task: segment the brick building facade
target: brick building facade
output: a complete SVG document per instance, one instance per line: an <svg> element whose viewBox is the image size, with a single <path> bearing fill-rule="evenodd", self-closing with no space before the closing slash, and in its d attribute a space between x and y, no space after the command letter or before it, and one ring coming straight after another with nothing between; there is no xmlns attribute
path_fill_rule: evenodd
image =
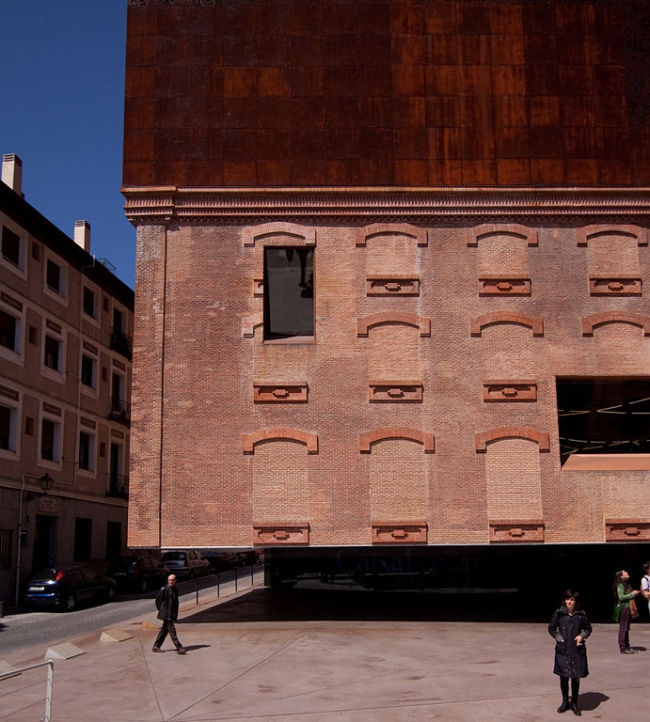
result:
<svg viewBox="0 0 650 722"><path fill-rule="evenodd" d="M649 10L642 2L353 0L274 2L132 0L129 4L124 166L126 213L137 227L138 247L130 546L260 546L269 549L441 549L594 544L649 541L650 309L647 305L650 123L647 68Z"/></svg>
<svg viewBox="0 0 650 722"><path fill-rule="evenodd" d="M90 224L78 220L72 239L51 223L23 198L21 161L15 155L5 155L0 192L0 601L13 604L19 599L19 586L29 574L56 563L91 562L100 567L126 550L133 291L112 274L108 267L90 254Z"/></svg>

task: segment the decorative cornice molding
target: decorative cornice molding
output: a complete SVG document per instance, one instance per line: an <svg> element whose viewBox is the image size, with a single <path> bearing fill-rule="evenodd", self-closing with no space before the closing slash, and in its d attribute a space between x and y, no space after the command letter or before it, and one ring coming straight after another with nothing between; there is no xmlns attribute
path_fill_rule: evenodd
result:
<svg viewBox="0 0 650 722"><path fill-rule="evenodd" d="M156 187L123 187L122 191L126 199L125 210L128 219L134 223L166 223L173 220L191 222L218 220L278 219L298 221L332 219L371 219L383 222L453 221L475 219L512 223L522 219L559 217L597 220L650 222L650 188L617 187L601 188L576 187L572 188L532 187L502 188L358 188L324 187L302 188L280 187L257 188L191 187L160 186Z"/></svg>

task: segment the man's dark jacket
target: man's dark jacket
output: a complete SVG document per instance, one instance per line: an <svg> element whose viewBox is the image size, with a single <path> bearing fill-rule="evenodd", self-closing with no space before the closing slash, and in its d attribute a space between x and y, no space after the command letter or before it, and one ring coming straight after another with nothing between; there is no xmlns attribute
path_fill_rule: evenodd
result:
<svg viewBox="0 0 650 722"><path fill-rule="evenodd" d="M168 585L162 587L157 595L155 603L158 610L157 618L162 620L175 622L178 618L179 603L178 596L178 592L175 586Z"/></svg>

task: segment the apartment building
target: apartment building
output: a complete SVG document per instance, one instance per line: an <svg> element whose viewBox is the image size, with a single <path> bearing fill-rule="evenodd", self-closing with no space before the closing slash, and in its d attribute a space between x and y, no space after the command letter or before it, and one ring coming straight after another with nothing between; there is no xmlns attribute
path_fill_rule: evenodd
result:
<svg viewBox="0 0 650 722"><path fill-rule="evenodd" d="M137 289L130 544L155 547L259 546L270 560L328 560L328 568L346 558L474 556L490 585L506 573L537 575L574 555L585 577L602 564L638 564L650 542L650 334L648 227L650 216L650 86L648 79L650 5L602 0L341 0L321 1L131 0L128 13L124 178L127 215L137 227Z"/></svg>
<svg viewBox="0 0 650 722"><path fill-rule="evenodd" d="M90 562L101 567L126 549L130 422L131 344L134 292L110 272L108 265L90 254L90 225L84 221L76 222L73 239L62 232L26 201L22 192L22 163L16 155L4 155L0 199L0 600L14 604L25 576L52 563Z"/></svg>

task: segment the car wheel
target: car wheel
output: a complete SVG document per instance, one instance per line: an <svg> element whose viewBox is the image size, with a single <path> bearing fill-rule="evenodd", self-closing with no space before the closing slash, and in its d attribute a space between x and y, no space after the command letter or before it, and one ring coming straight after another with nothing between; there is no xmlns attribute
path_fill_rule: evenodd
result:
<svg viewBox="0 0 650 722"><path fill-rule="evenodd" d="M74 611L76 607L76 597L72 594L68 594L65 598L64 607L65 611L70 612Z"/></svg>
<svg viewBox="0 0 650 722"><path fill-rule="evenodd" d="M111 602L115 600L116 596L116 591L114 587L109 587L107 591L106 598L107 596L107 601Z"/></svg>

